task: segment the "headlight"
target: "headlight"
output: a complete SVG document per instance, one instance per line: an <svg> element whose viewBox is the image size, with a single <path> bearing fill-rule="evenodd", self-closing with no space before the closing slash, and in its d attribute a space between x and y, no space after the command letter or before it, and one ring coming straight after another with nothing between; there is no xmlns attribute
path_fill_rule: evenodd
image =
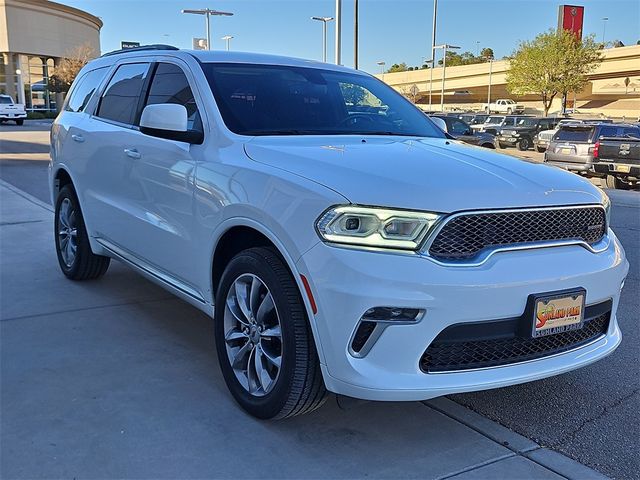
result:
<svg viewBox="0 0 640 480"><path fill-rule="evenodd" d="M436 223L440 216L434 213L351 206L338 206L330 209L319 218L316 224L317 230L322 239L329 242L353 245L410 250L416 250Z"/></svg>
<svg viewBox="0 0 640 480"><path fill-rule="evenodd" d="M608 229L610 227L611 215L611 202L607 194L603 191L602 192L603 198L603 202L602 204L605 210L606 216L606 223Z"/></svg>

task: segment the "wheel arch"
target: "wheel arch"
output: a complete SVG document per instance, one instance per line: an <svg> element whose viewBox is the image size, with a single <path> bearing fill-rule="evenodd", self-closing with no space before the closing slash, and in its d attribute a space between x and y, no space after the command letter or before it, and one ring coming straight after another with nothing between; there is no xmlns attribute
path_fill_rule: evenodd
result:
<svg viewBox="0 0 640 480"><path fill-rule="evenodd" d="M283 243L274 232L264 225L250 218L236 217L223 221L216 230L215 240L211 249L210 270L210 292L214 305L218 283L227 264L236 254L245 249L257 246L267 246L273 248L281 258L294 279L303 302L321 364L325 364L324 355L315 321L314 310L299 271L296 266L297 259L292 256Z"/></svg>

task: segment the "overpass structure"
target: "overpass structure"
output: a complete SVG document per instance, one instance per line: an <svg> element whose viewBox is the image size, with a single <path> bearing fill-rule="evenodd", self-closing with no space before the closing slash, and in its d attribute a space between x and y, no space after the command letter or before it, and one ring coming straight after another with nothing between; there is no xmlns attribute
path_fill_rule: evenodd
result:
<svg viewBox="0 0 640 480"><path fill-rule="evenodd" d="M603 49L603 61L593 73L588 76L589 81L583 90L569 95L568 107L576 106L580 113L637 120L640 115L640 45ZM542 103L535 94L515 96L507 91L506 76L509 66L508 60L501 60L488 63L451 67L447 67L445 75L444 110L480 110L487 101L490 73L491 69L491 99L511 98L527 107L527 113L543 113ZM431 73L428 69L375 75L409 98L422 109L440 111L443 67L433 68L432 105L429 109L429 85ZM556 98L549 112L559 111L561 107L561 98Z"/></svg>

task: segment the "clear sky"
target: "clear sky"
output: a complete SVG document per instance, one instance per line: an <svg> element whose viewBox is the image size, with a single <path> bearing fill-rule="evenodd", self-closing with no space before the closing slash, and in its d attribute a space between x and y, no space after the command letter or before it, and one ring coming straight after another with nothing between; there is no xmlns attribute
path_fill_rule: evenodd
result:
<svg viewBox="0 0 640 480"><path fill-rule="evenodd" d="M205 37L204 17L180 14L182 8L210 8L233 12L234 17L212 17L212 45L214 49L224 49L223 35L233 35L232 50L272 53L321 60L322 50L321 22L311 21L310 16L334 16L335 0L56 0L62 3L80 8L101 18L104 23L101 35L102 52L119 49L121 40L147 43L167 43L183 48L191 48L192 37ZM478 46L493 48L497 58L510 54L521 40L532 39L538 33L557 26L558 1L546 0L439 0L437 42L454 44L475 53ZM429 54L433 5L433 0L360 0L360 68L373 73L379 72L376 61L385 61L388 65L405 61L410 66L420 65ZM603 17L608 17L605 41L620 40L626 45L635 44L640 38L640 0L583 0L568 3L585 6L584 33L595 33L597 41L601 41L603 30ZM343 0L343 43L342 64L353 66L353 0ZM333 61L334 26L332 21L329 28L329 61Z"/></svg>

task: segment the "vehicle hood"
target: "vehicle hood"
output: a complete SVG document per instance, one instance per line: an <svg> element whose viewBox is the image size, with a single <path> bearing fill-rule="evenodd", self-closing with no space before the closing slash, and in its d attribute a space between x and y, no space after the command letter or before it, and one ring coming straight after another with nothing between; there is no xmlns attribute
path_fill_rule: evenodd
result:
<svg viewBox="0 0 640 480"><path fill-rule="evenodd" d="M302 136L298 137L255 137L245 144L245 151L251 159L295 174L323 185L343 195L352 203L449 213L469 209L508 208L600 203L603 199L603 192L581 177L547 165L527 162L483 148L467 145L455 140L430 138L337 136L333 137L322 136L315 137Z"/></svg>

